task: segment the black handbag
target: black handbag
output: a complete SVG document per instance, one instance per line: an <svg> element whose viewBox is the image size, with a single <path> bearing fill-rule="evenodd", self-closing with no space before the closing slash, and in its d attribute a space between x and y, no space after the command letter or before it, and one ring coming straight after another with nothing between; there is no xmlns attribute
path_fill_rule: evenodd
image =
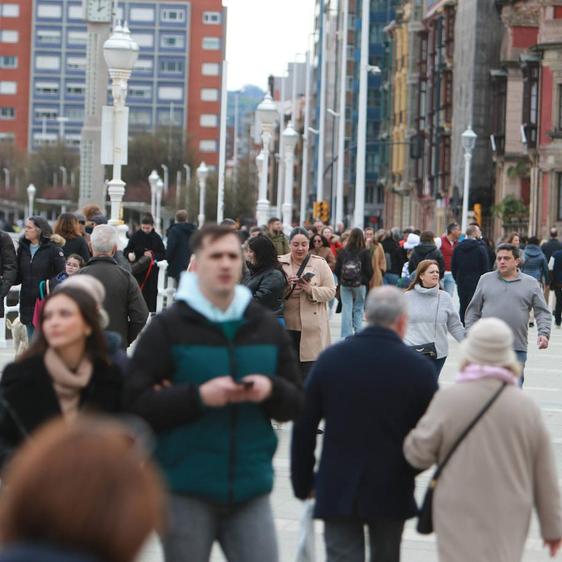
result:
<svg viewBox="0 0 562 562"><path fill-rule="evenodd" d="M437 359L437 353L436 346L434 342L429 342L422 344L418 345L410 346L409 347L418 353L427 357L431 359ZM438 298L435 319L434 337L436 340L437 334L437 325L439 308L440 296L438 292Z"/></svg>
<svg viewBox="0 0 562 562"><path fill-rule="evenodd" d="M434 532L432 512L433 496L439 478L445 467L459 446L500 395L507 385L505 381L489 400L478 414L460 435L451 448L441 463L437 467L432 477L424 498L421 508L418 513L417 531L421 534L430 534Z"/></svg>

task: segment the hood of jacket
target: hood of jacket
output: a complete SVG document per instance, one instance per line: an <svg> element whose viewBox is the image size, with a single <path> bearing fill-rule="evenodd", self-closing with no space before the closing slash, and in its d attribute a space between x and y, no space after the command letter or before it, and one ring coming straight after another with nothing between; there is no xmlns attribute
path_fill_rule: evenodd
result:
<svg viewBox="0 0 562 562"><path fill-rule="evenodd" d="M525 249L524 253L526 256L533 257L539 257L543 255L543 253L540 247L536 245L530 244L528 244Z"/></svg>
<svg viewBox="0 0 562 562"><path fill-rule="evenodd" d="M437 250L436 244L424 243L415 247L414 250L415 253L421 256L425 256Z"/></svg>
<svg viewBox="0 0 562 562"><path fill-rule="evenodd" d="M252 294L250 290L242 285L236 285L234 297L228 308L223 311L212 304L203 294L200 289L198 276L192 272L184 272L181 277L179 286L176 295L176 300L184 302L211 322L225 322L241 320L247 307L252 299Z"/></svg>
<svg viewBox="0 0 562 562"><path fill-rule="evenodd" d="M472 251L478 247L481 243L481 241L471 238L466 238L466 239L461 242L461 243L457 245L456 250L457 248L459 252L467 253Z"/></svg>

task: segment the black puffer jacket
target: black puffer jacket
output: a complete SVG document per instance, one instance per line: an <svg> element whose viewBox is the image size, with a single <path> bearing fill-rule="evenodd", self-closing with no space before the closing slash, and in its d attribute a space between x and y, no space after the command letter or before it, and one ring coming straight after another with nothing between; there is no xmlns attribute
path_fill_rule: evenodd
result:
<svg viewBox="0 0 562 562"><path fill-rule="evenodd" d="M244 281L244 285L251 291L255 301L270 310L278 316L282 316L284 305L284 298L287 287L287 280L283 272L277 269L272 268L264 271L263 270L250 273Z"/></svg>
<svg viewBox="0 0 562 562"><path fill-rule="evenodd" d="M197 230L196 226L190 223L175 223L168 229L167 237L166 258L168 262L168 274L173 278L178 279L182 272L186 270L191 256L190 239L193 233Z"/></svg>
<svg viewBox="0 0 562 562"><path fill-rule="evenodd" d="M82 236L78 236L75 238L69 239L65 239L66 241L62 249L65 257L68 258L71 254L75 254L79 255L83 258L85 263L91 258L90 252L86 240Z"/></svg>
<svg viewBox="0 0 562 562"><path fill-rule="evenodd" d="M444 277L445 267L443 256L440 250L436 246L435 244L423 243L415 247L409 261L408 269L410 274L414 273L421 261L428 259L437 261L439 267L441 280Z"/></svg>
<svg viewBox="0 0 562 562"><path fill-rule="evenodd" d="M23 323L28 325L32 323L34 309L36 300L39 295L39 285L41 281L54 278L65 269L65 258L62 249L47 237L41 238L40 246L32 259L30 248L30 242L25 237L20 240L17 255L17 275L16 284L21 283L20 302L20 318Z"/></svg>
<svg viewBox="0 0 562 562"><path fill-rule="evenodd" d="M10 236L4 232L0 231L0 318L4 316L4 299L8 294L11 286L15 284L17 276L17 271L16 254L13 242Z"/></svg>

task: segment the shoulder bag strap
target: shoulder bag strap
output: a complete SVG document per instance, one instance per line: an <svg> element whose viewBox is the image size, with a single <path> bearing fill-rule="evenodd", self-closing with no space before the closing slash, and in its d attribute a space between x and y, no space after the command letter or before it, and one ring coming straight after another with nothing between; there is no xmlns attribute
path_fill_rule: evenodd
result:
<svg viewBox="0 0 562 562"><path fill-rule="evenodd" d="M309 252L303 261L296 274L296 277L301 277L310 259L311 255ZM285 297L285 299L288 299L292 294L295 288L295 284L293 284L290 290Z"/></svg>
<svg viewBox="0 0 562 562"><path fill-rule="evenodd" d="M434 334L434 341L438 340L437 339L437 330L438 316L440 300L440 294L438 290L438 299L437 304L435 317Z"/></svg>
<svg viewBox="0 0 562 562"><path fill-rule="evenodd" d="M507 383L503 382L501 386L488 401L478 414L459 436L443 460L438 466L432 478L431 486L435 487L437 480L445 467L459 446L460 445L497 399L506 387Z"/></svg>

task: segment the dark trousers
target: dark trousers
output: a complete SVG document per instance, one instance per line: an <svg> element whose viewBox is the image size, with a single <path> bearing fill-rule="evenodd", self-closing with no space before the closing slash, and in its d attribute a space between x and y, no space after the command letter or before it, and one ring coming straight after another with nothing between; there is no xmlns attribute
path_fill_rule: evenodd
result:
<svg viewBox="0 0 562 562"><path fill-rule="evenodd" d="M555 322L556 326L560 326L562 323L562 287L555 287L554 290L556 299L554 315L555 317Z"/></svg>
<svg viewBox="0 0 562 562"><path fill-rule="evenodd" d="M300 331L288 330L287 332L292 340L295 351L298 358L302 376L304 380L312 368L315 362L304 362L300 361L300 351L301 333Z"/></svg>
<svg viewBox="0 0 562 562"><path fill-rule="evenodd" d="M365 527L368 527L370 551L370 562L400 562L400 546L404 525L404 521L379 518L367 524L361 521L346 519L326 520L324 533L327 557L327 562L366 562L365 543Z"/></svg>
<svg viewBox="0 0 562 562"><path fill-rule="evenodd" d="M438 359L431 359L434 364L437 378L439 378L440 375L443 367L446 361L447 357L446 356Z"/></svg>

